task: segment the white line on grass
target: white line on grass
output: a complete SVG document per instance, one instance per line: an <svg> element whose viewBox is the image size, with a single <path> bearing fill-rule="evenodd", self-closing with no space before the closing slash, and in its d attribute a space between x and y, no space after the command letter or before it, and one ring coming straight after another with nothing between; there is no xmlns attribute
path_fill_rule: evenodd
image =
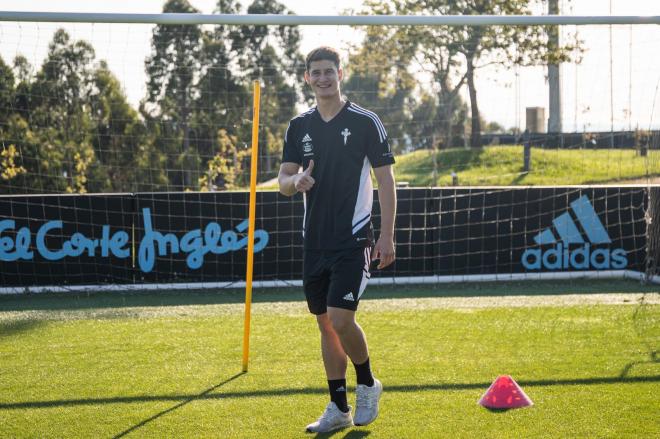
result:
<svg viewBox="0 0 660 439"><path fill-rule="evenodd" d="M596 294L535 295L460 297L439 297L380 299L371 300L367 297L360 303L360 310L364 312L420 311L447 309L461 310L495 308L544 307L586 306L601 305L640 305L642 298L647 305L660 305L660 293L606 293ZM222 315L241 315L244 311L244 303L228 304L185 305L112 308L94 308L78 310L33 310L0 312L0 321L31 320L70 320L93 319L150 318L187 318L210 317ZM287 302L267 302L253 303L252 313L298 316L309 315L304 301L289 301Z"/></svg>

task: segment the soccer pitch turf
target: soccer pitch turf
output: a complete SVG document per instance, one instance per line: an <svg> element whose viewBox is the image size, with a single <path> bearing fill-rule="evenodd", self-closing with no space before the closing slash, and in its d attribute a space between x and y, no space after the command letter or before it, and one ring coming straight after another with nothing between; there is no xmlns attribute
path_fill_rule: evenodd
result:
<svg viewBox="0 0 660 439"><path fill-rule="evenodd" d="M240 374L243 328L243 294L235 291L132 294L50 295L0 297L0 437L192 437L279 438L315 437L304 432L304 426L318 417L327 402L325 378L320 356L318 332L298 290L257 290L253 307L250 365L248 373ZM660 361L657 356L660 343L660 287L631 281L570 281L368 288L358 319L368 335L373 368L385 387L380 416L373 424L316 437L356 438L541 437L658 437L660 433ZM534 407L493 413L477 405L477 401L498 374L511 374L534 402ZM354 371L349 367L349 404L354 405Z"/></svg>

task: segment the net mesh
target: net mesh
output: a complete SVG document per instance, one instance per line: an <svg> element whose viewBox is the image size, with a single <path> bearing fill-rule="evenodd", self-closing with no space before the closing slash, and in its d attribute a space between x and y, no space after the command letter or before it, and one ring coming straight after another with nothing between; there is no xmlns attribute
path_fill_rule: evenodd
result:
<svg viewBox="0 0 660 439"><path fill-rule="evenodd" d="M301 197L290 200L275 193L284 132L290 119L315 103L302 80L304 47L315 47L304 38L313 27L193 26L82 23L77 24L1 22L0 27L0 207L3 286L159 282L239 282L244 279L245 248L252 106L251 80L261 80L258 229L267 243L257 255L255 276L261 280L297 280L301 274ZM390 27L352 29L360 43L341 38L348 28L334 27L345 62L344 94L351 100L380 114L397 157L395 175L399 185L396 266L380 277L510 275L531 271L521 263L527 249L538 245L538 257L527 255L527 262L543 271L557 264L590 271L616 268L612 251L624 247L629 269L657 275L654 226L646 227L655 216L653 187L660 177L660 137L658 133L658 59L648 56L660 43L658 26L559 26L565 61L561 64L562 132L547 133L548 91L546 67L513 65L507 55L524 59L529 48L519 43L474 60L474 78L468 78L468 66L446 47L421 44L419 39L448 29L415 30ZM592 242L593 226L570 204L585 196L611 242ZM541 244L535 241L543 232L555 239ZM545 254L562 243L568 253ZM590 244L590 256L572 253ZM573 226L582 239L566 237ZM562 187L566 185L611 185L607 187Z"/></svg>

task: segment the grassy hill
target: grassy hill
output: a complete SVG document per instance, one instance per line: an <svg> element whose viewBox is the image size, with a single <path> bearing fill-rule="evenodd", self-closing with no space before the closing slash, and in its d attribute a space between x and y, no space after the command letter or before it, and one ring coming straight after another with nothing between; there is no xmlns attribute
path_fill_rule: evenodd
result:
<svg viewBox="0 0 660 439"><path fill-rule="evenodd" d="M660 182L660 150L649 151L646 157L639 156L635 150L627 149L553 149L531 148L531 169L529 173L523 173L523 146L502 145L475 149L456 148L444 150L437 153L437 177L433 182L433 159L431 150L420 150L408 154L396 156L395 176L398 183L407 182L411 187L452 186L452 171L456 173L459 186L562 185L637 183ZM277 190L277 178L259 185L259 190Z"/></svg>
<svg viewBox="0 0 660 439"><path fill-rule="evenodd" d="M648 157L641 157L633 150L593 149L551 149L531 148L531 169L529 173L523 173L523 146L492 146L481 149L468 149L460 148L445 150L437 153L438 172L436 181L433 181L433 162L432 151L422 150L396 157L395 173L398 182L408 182L410 186L444 186L452 184L452 171L458 175L458 185L563 185L613 183L651 178L660 176L660 151L649 151Z"/></svg>

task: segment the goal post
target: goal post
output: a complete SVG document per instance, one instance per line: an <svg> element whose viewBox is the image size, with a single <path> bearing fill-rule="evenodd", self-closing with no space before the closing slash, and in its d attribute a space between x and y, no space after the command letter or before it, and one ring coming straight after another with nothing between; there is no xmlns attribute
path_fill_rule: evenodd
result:
<svg viewBox="0 0 660 439"><path fill-rule="evenodd" d="M655 71L647 59L634 59L632 26L660 25L660 16L439 15L391 15L299 16L291 14L128 14L19 12L0 11L0 293L245 288L242 372L248 372L253 287L301 286L303 200L283 198L276 190L282 139L289 120L314 102L301 85L302 57L297 26L363 26L363 43L347 50L344 93L380 115L397 158L398 204L396 223L397 262L391 269L374 274L371 283L399 285L427 283L630 278L660 283L657 261L660 217L660 133L655 110L660 77L652 97L647 87L633 106L634 71ZM614 130L614 80L610 80L610 125L603 127L589 113L597 111L602 93L594 88L583 98L579 93L598 77L582 78L578 58L582 57L578 27L630 26L628 105ZM574 74L573 131L548 134L540 101L528 101L524 68L543 69L542 62L567 63ZM475 27L501 27L484 46L498 49L475 56L476 46L469 48L471 58L451 44ZM551 48L540 30L516 34L524 26L570 28L574 44ZM136 47L126 38L119 49L115 37L137 31L150 38L150 49L139 62L126 60ZM479 113L476 88L489 97ZM536 115L522 125L522 108ZM374 223L379 226L379 206L375 196ZM649 52L658 39L641 40ZM488 68L493 65L509 72L509 76ZM60 26L75 23L73 33ZM594 57L604 59L602 48Z"/></svg>
<svg viewBox="0 0 660 439"><path fill-rule="evenodd" d="M475 84L483 113L477 114L462 70L442 70L447 55L441 44L413 54L397 38L398 29L416 28L409 36L449 38L454 27L560 26L566 37L579 41L582 28L596 34L592 41L606 40L609 25L619 30L660 24L660 16L410 15L301 16L289 14L94 14L0 11L0 177L0 292L101 290L248 287L245 268L254 266L254 287L300 285L302 201L278 196L275 180L287 121L313 103L301 85L301 49L288 59L283 34L268 33L253 42L246 37L258 27L334 26L342 32L349 26L361 26L364 42L346 51L346 95L380 115L397 155L396 173L400 204L397 220L397 262L393 269L373 276L372 283L394 284L588 277L657 276L647 270L647 219L660 169L657 88L652 59L634 51L637 45L650 53L654 39L630 40L630 51L618 58L626 75L616 83L631 103L614 109L619 126L597 125L599 107L606 105L599 81L575 60L563 64L571 82L564 90L570 128L564 133L546 133L542 116L537 130L525 132L524 108L539 108L545 103L528 99L534 88L544 87L543 67L503 63L511 57L522 60L525 48L517 44L497 59L484 57L476 66ZM262 82L261 121L256 127L250 118L251 84L256 78ZM579 56L587 60L607 60L607 50L597 47ZM144 58L131 58L142 38L152 42ZM636 74L646 74L652 86L640 91ZM390 60L377 48L396 49ZM472 130L483 145L471 148ZM530 152L528 167L523 169L523 151ZM259 152L254 142L258 125ZM532 73L537 83L526 85ZM184 42L174 54L175 41Z"/></svg>
<svg viewBox="0 0 660 439"><path fill-rule="evenodd" d="M69 23L73 22L165 24L174 25L263 25L284 26L305 25L392 26L435 26L439 25L466 26L519 25L523 26L544 25L613 25L636 24L660 24L660 16L574 16L558 15L554 16L544 15L462 15L448 16L388 15L342 15L332 16L310 15L250 14L198 14L176 13L144 14L112 13L84 13L24 12L0 11L0 21L33 22L52 22Z"/></svg>

